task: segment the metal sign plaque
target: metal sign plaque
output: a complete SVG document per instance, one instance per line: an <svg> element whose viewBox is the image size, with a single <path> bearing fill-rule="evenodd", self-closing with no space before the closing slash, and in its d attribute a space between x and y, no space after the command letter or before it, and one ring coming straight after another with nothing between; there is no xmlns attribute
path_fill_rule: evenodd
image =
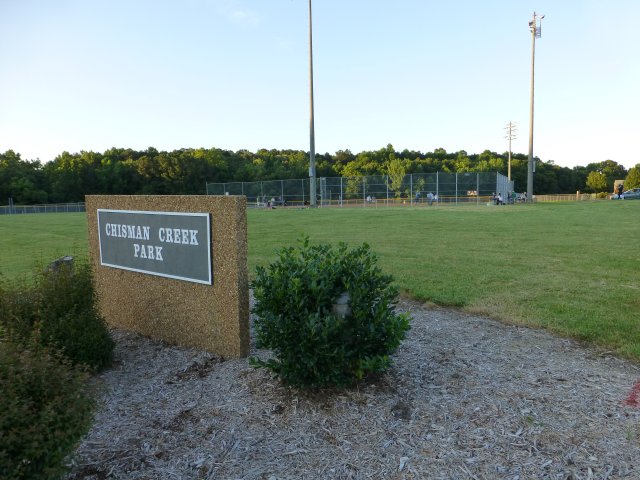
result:
<svg viewBox="0 0 640 480"><path fill-rule="evenodd" d="M160 212L150 211L136 211L97 209L97 222L99 231L100 265L203 284L212 284L210 217L208 213Z"/></svg>

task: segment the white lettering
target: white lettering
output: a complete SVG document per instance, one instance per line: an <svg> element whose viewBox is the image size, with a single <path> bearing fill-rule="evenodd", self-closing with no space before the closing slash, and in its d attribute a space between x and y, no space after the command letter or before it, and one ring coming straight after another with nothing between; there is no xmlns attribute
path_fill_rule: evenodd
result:
<svg viewBox="0 0 640 480"><path fill-rule="evenodd" d="M105 227L106 235L110 237L129 238L129 239L146 240L150 240L150 226L145 226L121 224L107 223Z"/></svg>
<svg viewBox="0 0 640 480"><path fill-rule="evenodd" d="M107 223L104 228L104 230L108 237L129 238L136 240L149 240L151 237L151 227L144 225L129 225L117 223Z"/></svg>
<svg viewBox="0 0 640 480"><path fill-rule="evenodd" d="M200 230L181 229L175 228L160 227L158 230L158 240L163 243L169 243L187 245L199 245L197 236Z"/></svg>
<svg viewBox="0 0 640 480"><path fill-rule="evenodd" d="M162 254L163 247L159 246L151 245L142 245L137 243L133 244L134 250L134 257L160 261L164 261Z"/></svg>

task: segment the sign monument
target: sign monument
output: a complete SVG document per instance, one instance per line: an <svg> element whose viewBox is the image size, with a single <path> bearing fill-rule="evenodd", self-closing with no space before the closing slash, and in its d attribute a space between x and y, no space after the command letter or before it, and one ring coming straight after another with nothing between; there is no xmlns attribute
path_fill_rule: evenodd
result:
<svg viewBox="0 0 640 480"><path fill-rule="evenodd" d="M229 357L247 356L249 350L246 198L238 196L86 196L90 253L101 313L110 325L173 343L205 349Z"/></svg>

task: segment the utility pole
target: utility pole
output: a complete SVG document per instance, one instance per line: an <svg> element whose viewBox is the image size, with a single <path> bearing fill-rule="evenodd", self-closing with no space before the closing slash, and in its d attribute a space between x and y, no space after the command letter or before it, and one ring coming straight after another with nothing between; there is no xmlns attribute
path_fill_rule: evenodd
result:
<svg viewBox="0 0 640 480"><path fill-rule="evenodd" d="M545 15L539 15L534 11L532 20L529 22L529 26L532 33L532 47L531 70L530 113L529 138L528 166L527 185L527 202L533 202L533 176L534 170L533 147L534 110L534 81L535 59L535 42L536 38L541 38L541 22Z"/></svg>
<svg viewBox="0 0 640 480"><path fill-rule="evenodd" d="M505 138L509 141L508 158L508 180L511 181L511 164L512 144L512 140L517 139L517 128L516 124L510 121L505 128L506 132L507 132Z"/></svg>
<svg viewBox="0 0 640 480"><path fill-rule="evenodd" d="M313 54L312 31L312 2L309 0L309 65L310 87L310 164L309 168L310 186L310 205L313 209L317 206L316 191L316 179L315 156L315 142L314 119L314 103L313 80Z"/></svg>

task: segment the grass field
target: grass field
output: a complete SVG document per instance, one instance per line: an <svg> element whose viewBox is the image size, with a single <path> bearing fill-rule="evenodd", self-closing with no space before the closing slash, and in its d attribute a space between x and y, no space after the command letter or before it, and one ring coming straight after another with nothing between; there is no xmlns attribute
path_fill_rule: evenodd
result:
<svg viewBox="0 0 640 480"><path fill-rule="evenodd" d="M52 213L44 214L0 215L0 272L5 278L12 279L29 274L36 268L40 268L60 256L69 255L84 257L88 256L86 213Z"/></svg>
<svg viewBox="0 0 640 480"><path fill-rule="evenodd" d="M249 268L272 261L277 248L294 244L304 234L314 242L332 242L345 241L354 245L366 241L378 255L383 269L392 274L403 293L414 298L490 316L507 322L547 328L559 334L591 342L624 356L640 360L640 237L639 232L640 202L602 202L525 205L509 207L481 206L388 209L384 208L296 210L252 210L248 211L249 237ZM0 217L0 270L9 278L31 269L36 261L48 260L64 254L86 254L86 221L83 214L49 214Z"/></svg>

